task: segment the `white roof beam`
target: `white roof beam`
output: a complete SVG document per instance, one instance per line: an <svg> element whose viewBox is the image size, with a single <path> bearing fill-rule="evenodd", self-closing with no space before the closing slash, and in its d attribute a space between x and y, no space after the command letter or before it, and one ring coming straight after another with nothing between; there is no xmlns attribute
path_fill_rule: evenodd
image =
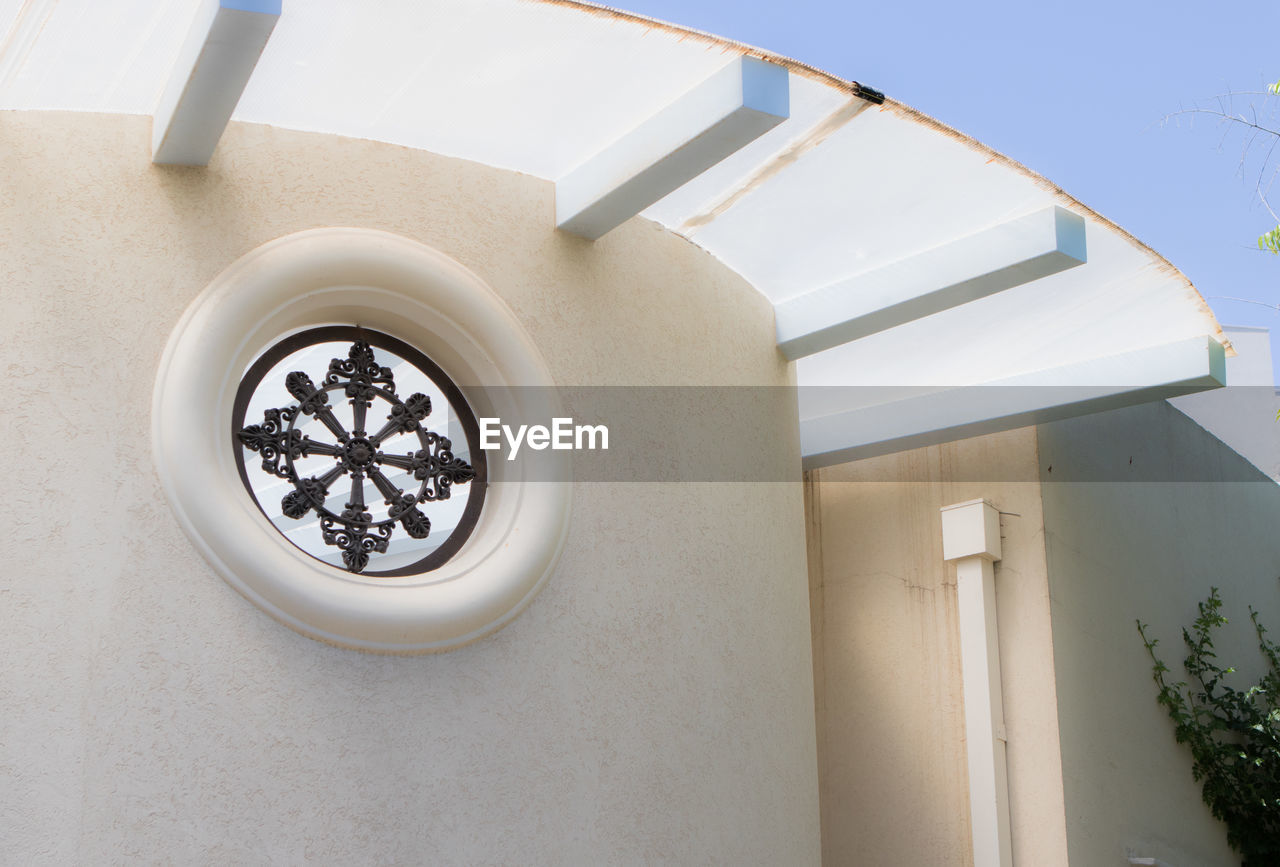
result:
<svg viewBox="0 0 1280 867"><path fill-rule="evenodd" d="M800 389L800 430L804 469L810 469L1168 398L1225 385L1225 351L1219 342L1206 336L1165 344L983 384L928 391L920 387L822 386ZM877 397L889 400L871 404Z"/></svg>
<svg viewBox="0 0 1280 867"><path fill-rule="evenodd" d="M218 142L264 49L281 12L281 0L203 0L153 116L153 163L206 166Z"/></svg>
<svg viewBox="0 0 1280 867"><path fill-rule="evenodd" d="M1086 263L1085 223L1081 217L1056 205L938 246L893 263L786 300L776 306L777 341L782 353L791 361Z"/></svg>
<svg viewBox="0 0 1280 867"><path fill-rule="evenodd" d="M789 80L786 68L751 57L741 57L703 81L556 182L556 219L558 228L594 241L787 119L789 115Z"/></svg>

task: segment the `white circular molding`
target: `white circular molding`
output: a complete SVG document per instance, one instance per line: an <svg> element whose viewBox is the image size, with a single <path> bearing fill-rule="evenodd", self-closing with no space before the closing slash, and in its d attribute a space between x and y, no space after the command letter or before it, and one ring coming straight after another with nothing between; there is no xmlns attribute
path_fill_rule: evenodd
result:
<svg viewBox="0 0 1280 867"><path fill-rule="evenodd" d="M471 271L444 255L408 238L367 229L333 228L300 232L265 244L233 263L193 302L174 329L161 360L153 400L153 447L161 484L186 532L219 574L238 591L277 620L306 635L341 646L383 653L424 653L457 647L503 627L525 607L555 568L568 529L570 505L569 465L565 452L544 453L537 482L528 482L525 461L489 460L489 485L479 522L463 548L439 569L403 579L358 576L320 563L283 538L252 501L236 470L231 422L233 401L244 370L266 349L291 333L328 324L358 324L399 338L426 353L464 391L477 417L549 418L557 414L552 378L538 350L503 301Z"/></svg>

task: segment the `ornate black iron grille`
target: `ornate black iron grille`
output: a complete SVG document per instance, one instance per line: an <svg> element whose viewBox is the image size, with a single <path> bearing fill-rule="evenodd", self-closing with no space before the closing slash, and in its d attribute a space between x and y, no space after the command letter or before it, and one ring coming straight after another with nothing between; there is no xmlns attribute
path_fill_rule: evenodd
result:
<svg viewBox="0 0 1280 867"><path fill-rule="evenodd" d="M422 353L388 335L348 326L331 326L297 334L269 349L246 373L236 397L233 422L237 462L243 482L267 517L272 518L248 477L246 449L260 456L262 471L290 483L279 504L281 515L294 521L316 520L323 544L338 549L347 571L379 576L411 575L436 569L460 548L477 521L486 486L484 453L479 449L477 421L456 385ZM431 520L420 505L450 499L455 485L469 488L465 510L447 539L412 564L382 571L366 571L374 555L385 555L397 529L415 540L425 540L432 532ZM306 371L294 370L284 375L284 388L293 401L282 407L266 409L261 422L244 426L246 412L265 376L283 360L305 348L337 341L351 341L345 358L332 358L319 385ZM471 463L456 455L452 441L423 425L434 409L430 397L419 392L402 399L397 393L393 370L379 363L374 346L416 367L442 392L464 430ZM312 457L331 459L307 474L295 464ZM313 419L325 436L316 440L299 429ZM365 499L369 483L382 500L382 508ZM338 412L343 396L350 410L342 409L346 424Z"/></svg>

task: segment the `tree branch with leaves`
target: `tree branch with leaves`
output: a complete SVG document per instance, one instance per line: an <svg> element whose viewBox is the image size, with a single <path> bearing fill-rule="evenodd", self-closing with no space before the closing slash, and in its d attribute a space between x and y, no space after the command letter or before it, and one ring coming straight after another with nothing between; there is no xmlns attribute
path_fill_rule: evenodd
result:
<svg viewBox="0 0 1280 867"><path fill-rule="evenodd" d="M1166 116L1162 122L1167 123L1185 115L1195 116L1204 115L1212 117L1226 125L1227 131L1236 130L1245 133L1239 165L1242 172L1251 153L1261 141L1266 142L1265 153L1259 166L1254 191L1259 201L1269 214L1276 226L1258 236L1257 243L1260 250L1280 255L1280 216L1269 200L1270 188L1280 171L1273 159L1280 141L1280 121L1273 110L1260 118L1258 110L1258 97L1267 100L1280 94L1280 81L1268 84L1264 91L1234 91L1223 94ZM1248 99L1247 104L1238 110L1239 100Z"/></svg>
<svg viewBox="0 0 1280 867"><path fill-rule="evenodd" d="M1276 219L1277 226L1259 237L1258 242L1260 249L1268 250L1273 254L1280 254L1280 217L1267 205L1272 217ZM1268 92L1273 95L1280 95L1280 80L1268 85ZM1265 194L1261 197L1265 206L1267 204ZM1276 131L1270 130L1272 135L1276 135Z"/></svg>

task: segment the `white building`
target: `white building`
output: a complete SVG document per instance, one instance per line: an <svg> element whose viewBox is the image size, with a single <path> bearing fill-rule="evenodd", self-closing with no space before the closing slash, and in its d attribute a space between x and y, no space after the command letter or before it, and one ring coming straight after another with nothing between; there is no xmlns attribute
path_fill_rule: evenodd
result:
<svg viewBox="0 0 1280 867"><path fill-rule="evenodd" d="M12 547L1 575L0 833L7 863L397 863L1112 864L1153 857L1177 865L1225 863L1231 856L1159 708L1133 620L1147 620L1169 649L1212 583L1240 617L1247 602L1280 623L1271 577L1280 574L1277 486L1162 399L1221 386L1230 342L1192 285L1165 259L1040 176L871 88L726 40L568 0L488 0L147 3L48 1L0 6L0 250L11 403L2 419L14 466ZM236 466L235 395L247 368L283 338L322 326L362 327L426 353L482 417L608 422L610 451L491 453L474 533L436 570L404 578L352 573L295 548L257 507ZM999 512L992 624L960 604L956 576L970 550L944 561L941 508L977 499ZM1003 695L984 721L972 715L976 689ZM961 647L999 653L994 670ZM347 469L372 459L344 445Z"/></svg>

